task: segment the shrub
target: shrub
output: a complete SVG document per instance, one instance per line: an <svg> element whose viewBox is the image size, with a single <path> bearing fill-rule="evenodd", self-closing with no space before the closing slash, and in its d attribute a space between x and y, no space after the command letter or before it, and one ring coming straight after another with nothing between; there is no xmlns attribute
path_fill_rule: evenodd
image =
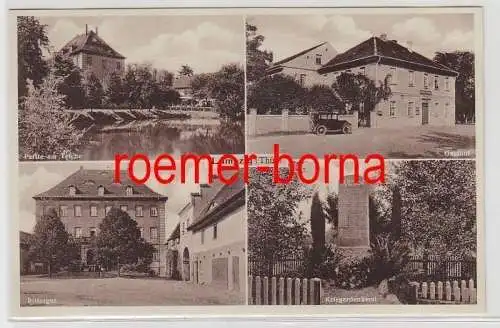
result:
<svg viewBox="0 0 500 328"><path fill-rule="evenodd" d="M319 252L312 248L305 251L305 257L304 261L303 274L307 277L311 277L329 280L336 278L336 268L338 267L342 257L339 252L330 246L326 246L323 250Z"/></svg>

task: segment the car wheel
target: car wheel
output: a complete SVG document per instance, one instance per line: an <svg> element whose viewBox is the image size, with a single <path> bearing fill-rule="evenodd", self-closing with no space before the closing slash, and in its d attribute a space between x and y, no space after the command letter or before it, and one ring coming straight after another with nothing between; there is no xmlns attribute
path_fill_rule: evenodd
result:
<svg viewBox="0 0 500 328"><path fill-rule="evenodd" d="M327 131L327 128L325 126L321 125L316 128L316 134L319 135L325 135Z"/></svg>
<svg viewBox="0 0 500 328"><path fill-rule="evenodd" d="M350 134L352 133L352 129L350 125L349 124L345 124L342 128L342 133L345 134Z"/></svg>

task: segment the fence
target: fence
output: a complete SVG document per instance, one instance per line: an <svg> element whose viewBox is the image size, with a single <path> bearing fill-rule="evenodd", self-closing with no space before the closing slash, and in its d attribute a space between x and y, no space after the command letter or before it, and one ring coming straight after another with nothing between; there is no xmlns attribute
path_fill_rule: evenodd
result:
<svg viewBox="0 0 500 328"><path fill-rule="evenodd" d="M462 280L460 286L457 280L452 282L448 281L444 283L440 281L427 283L428 282L418 283L412 283L412 290L414 303L419 304L427 303L444 304L450 303L455 304L473 304L477 303L477 291L474 284L474 280L470 279L468 283L464 280Z"/></svg>
<svg viewBox="0 0 500 328"><path fill-rule="evenodd" d="M302 255L294 255L286 258L274 259L270 261L265 261L259 258L248 258L248 265L249 275L258 276L278 276L295 275L303 269L304 260Z"/></svg>
<svg viewBox="0 0 500 328"><path fill-rule="evenodd" d="M319 305L321 302L321 280L317 278L307 279L275 277L270 278L257 276L248 276L248 305Z"/></svg>
<svg viewBox="0 0 500 328"><path fill-rule="evenodd" d="M476 271L477 263L475 258L465 259L457 257L448 257L441 261L438 256L430 255L426 255L422 256L411 256L410 261L408 265L410 273L411 280L420 281L429 281L438 280L442 281L453 280L463 280L476 279Z"/></svg>

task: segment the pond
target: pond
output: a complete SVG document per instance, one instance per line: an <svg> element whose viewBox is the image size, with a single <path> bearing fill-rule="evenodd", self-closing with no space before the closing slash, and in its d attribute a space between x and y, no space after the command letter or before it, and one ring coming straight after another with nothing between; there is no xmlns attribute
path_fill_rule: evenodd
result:
<svg viewBox="0 0 500 328"><path fill-rule="evenodd" d="M217 119L208 118L198 119L200 118L179 120L173 119L157 119L134 121L120 124L102 125L94 125L88 129L86 140L81 153L81 160L113 160L116 153L126 153L132 155L138 153L144 153L152 158L162 153L168 153L177 157L184 153L211 154L233 153L238 154L244 154L244 131L240 124L221 122Z"/></svg>

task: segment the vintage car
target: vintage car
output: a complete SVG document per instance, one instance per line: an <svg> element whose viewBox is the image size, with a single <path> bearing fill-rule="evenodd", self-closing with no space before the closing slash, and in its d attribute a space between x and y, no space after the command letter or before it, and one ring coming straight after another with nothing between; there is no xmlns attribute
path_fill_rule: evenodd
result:
<svg viewBox="0 0 500 328"><path fill-rule="evenodd" d="M340 132L344 134L348 134L352 133L352 127L351 123L346 120L339 119L339 113L321 112L311 112L310 115L310 126L311 132L320 135L324 135L329 132Z"/></svg>

